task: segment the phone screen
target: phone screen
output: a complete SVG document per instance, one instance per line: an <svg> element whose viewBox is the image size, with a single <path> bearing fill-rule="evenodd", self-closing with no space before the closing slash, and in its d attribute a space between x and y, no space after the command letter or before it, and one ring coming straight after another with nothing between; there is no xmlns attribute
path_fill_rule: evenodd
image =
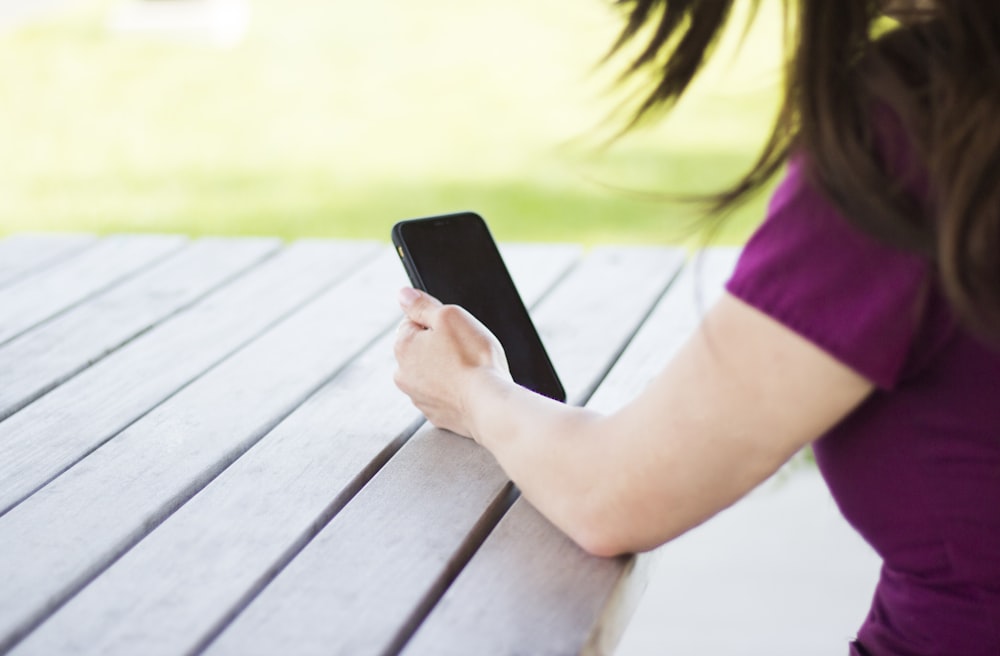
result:
<svg viewBox="0 0 1000 656"><path fill-rule="evenodd" d="M414 286L429 292L443 303L461 305L495 334L504 348L512 377L518 384L556 400L565 401L565 393L490 233L483 219L472 212L399 222L393 229L393 240L399 251Z"/></svg>

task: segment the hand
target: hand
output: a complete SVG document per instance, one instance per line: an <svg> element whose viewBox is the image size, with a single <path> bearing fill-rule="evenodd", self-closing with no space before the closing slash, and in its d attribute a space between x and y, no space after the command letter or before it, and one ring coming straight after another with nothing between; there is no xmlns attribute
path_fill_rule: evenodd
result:
<svg viewBox="0 0 1000 656"><path fill-rule="evenodd" d="M506 359L501 345L494 335L468 312L456 305L443 305L432 296L411 288L400 290L399 301L406 316L399 327L395 348L398 366L395 376L395 384L409 396L416 407L436 426L447 429L467 437L474 437L469 410L468 396L475 390L475 378L484 376L511 380Z"/></svg>

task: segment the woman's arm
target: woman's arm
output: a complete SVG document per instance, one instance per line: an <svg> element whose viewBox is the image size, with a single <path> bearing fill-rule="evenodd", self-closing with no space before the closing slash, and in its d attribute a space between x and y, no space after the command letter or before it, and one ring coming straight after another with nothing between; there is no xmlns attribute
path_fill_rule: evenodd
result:
<svg viewBox="0 0 1000 656"><path fill-rule="evenodd" d="M734 297L724 296L673 360L634 401L609 416L557 403L511 383L498 343L478 322L458 308L443 306L428 295L405 289L400 299L409 320L401 328L396 348L398 362L397 383L434 424L472 437L489 449L532 504L590 553L606 556L652 548L695 526L741 497L773 472L803 446L818 437L860 403L872 391L871 383L807 340Z"/></svg>

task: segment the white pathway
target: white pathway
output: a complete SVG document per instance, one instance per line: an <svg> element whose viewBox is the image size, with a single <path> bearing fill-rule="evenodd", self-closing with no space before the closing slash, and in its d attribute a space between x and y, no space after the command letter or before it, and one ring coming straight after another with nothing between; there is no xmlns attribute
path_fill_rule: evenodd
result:
<svg viewBox="0 0 1000 656"><path fill-rule="evenodd" d="M730 509L660 549L649 586L615 656L677 655L846 656L849 644L867 611L881 562L871 549L842 518L816 468L800 466L780 473Z"/></svg>

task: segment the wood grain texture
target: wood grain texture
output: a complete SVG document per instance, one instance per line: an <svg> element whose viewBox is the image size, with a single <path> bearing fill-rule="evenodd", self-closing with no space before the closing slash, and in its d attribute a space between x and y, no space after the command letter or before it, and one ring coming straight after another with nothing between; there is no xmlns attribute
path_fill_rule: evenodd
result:
<svg viewBox="0 0 1000 656"><path fill-rule="evenodd" d="M97 241L95 236L83 234L20 234L12 235L0 240L0 287L41 270L60 261L71 257Z"/></svg>
<svg viewBox="0 0 1000 656"><path fill-rule="evenodd" d="M404 650L404 654L531 654L541 656L559 656L580 653L596 621L602 614L608 593L628 565L628 559L602 559L588 555L554 527L531 506L518 500L491 534Z"/></svg>
<svg viewBox="0 0 1000 656"><path fill-rule="evenodd" d="M285 645L294 644L298 653L370 654L391 651L420 618L493 524L511 487L490 454L471 441L429 427L419 430L334 519L298 555L207 650L207 654L263 654L280 652ZM570 398L585 398L630 337L631 332L659 296L679 262L673 254L660 250L625 249L596 251L579 266L545 299L534 316Z"/></svg>
<svg viewBox="0 0 1000 656"><path fill-rule="evenodd" d="M273 239L202 239L122 283L94 296L68 311L0 347L0 371L4 371L4 385L0 387L0 421L142 332L188 305L277 248L281 242Z"/></svg>
<svg viewBox="0 0 1000 656"><path fill-rule="evenodd" d="M51 483L0 518L0 543L15 546L0 564L0 650L10 646L165 519L295 409L399 316L394 296L400 281L399 266L390 250L370 263L124 430Z"/></svg>
<svg viewBox="0 0 1000 656"><path fill-rule="evenodd" d="M522 498L517 500L408 644L405 654L514 654L611 654L644 585L645 562L637 562L636 558L600 559L585 554ZM642 390L693 331L700 320L699 304L707 308L718 295L734 263L734 251L716 251L698 267L689 267L662 300L595 393L588 406L607 413L622 406Z"/></svg>
<svg viewBox="0 0 1000 656"><path fill-rule="evenodd" d="M352 243L298 242L230 284L147 333L0 423L0 515L141 416L239 349L332 284L375 251L375 244Z"/></svg>
<svg viewBox="0 0 1000 656"><path fill-rule="evenodd" d="M144 236L114 236L105 238L79 255L34 275L0 289L0 345L42 322L89 297L121 281L184 246L186 239L175 236L148 235Z"/></svg>
<svg viewBox="0 0 1000 656"><path fill-rule="evenodd" d="M376 342L225 471L51 617L14 650L13 654L57 654L83 650L105 654L189 654L248 599L377 471L421 421L419 414L393 384L392 332ZM528 303L542 294L577 258L578 248L551 247L505 248L505 257Z"/></svg>
<svg viewBox="0 0 1000 656"><path fill-rule="evenodd" d="M730 276L738 255L738 249L714 248L692 259L636 335L633 341L590 400L587 406L602 412L611 412L619 408L640 393L654 376L667 364L697 327L705 314L723 291L724 283Z"/></svg>

